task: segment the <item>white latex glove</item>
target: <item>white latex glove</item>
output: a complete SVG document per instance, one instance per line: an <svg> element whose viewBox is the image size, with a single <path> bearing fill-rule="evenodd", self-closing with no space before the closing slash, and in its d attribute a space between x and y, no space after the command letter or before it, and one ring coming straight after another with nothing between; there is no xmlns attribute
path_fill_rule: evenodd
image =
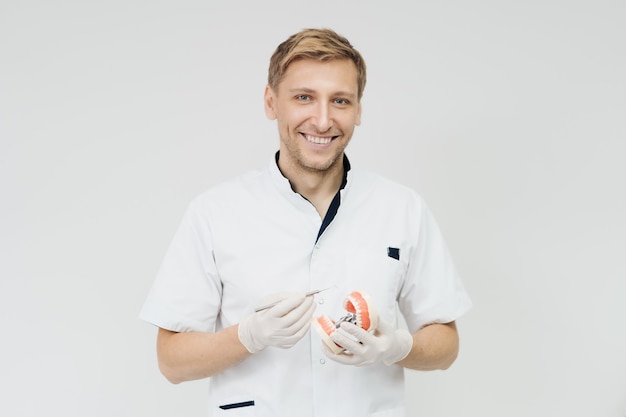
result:
<svg viewBox="0 0 626 417"><path fill-rule="evenodd" d="M242 319L238 327L238 338L250 353L255 353L269 346L284 348L289 348L293 346L308 332L315 307L312 296L306 296L302 294L274 294L273 299L283 299L279 303L268 309L250 314Z"/></svg>
<svg viewBox="0 0 626 417"><path fill-rule="evenodd" d="M331 337L336 343L347 350L336 355L323 344L324 354L330 359L343 364L358 366L374 364L382 361L386 365L391 365L405 358L409 353L413 344L413 337L406 329L397 329L387 322L380 320L378 327L373 333L368 332L349 322L343 322L340 326L341 331L334 332ZM349 335L342 334L343 331Z"/></svg>

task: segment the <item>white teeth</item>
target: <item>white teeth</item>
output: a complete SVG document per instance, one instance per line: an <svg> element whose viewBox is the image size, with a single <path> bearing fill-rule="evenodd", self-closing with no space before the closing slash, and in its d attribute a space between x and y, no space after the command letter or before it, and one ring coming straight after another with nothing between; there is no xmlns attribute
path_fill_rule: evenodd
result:
<svg viewBox="0 0 626 417"><path fill-rule="evenodd" d="M308 135L304 135L307 141L318 144L326 144L331 142L332 138L328 137L325 137L325 138Z"/></svg>

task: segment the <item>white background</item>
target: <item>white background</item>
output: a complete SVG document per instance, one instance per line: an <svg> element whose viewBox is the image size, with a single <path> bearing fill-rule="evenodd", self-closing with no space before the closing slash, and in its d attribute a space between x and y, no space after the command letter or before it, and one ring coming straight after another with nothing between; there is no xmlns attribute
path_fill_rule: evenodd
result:
<svg viewBox="0 0 626 417"><path fill-rule="evenodd" d="M450 371L429 373L407 372L410 416L563 416L626 417L626 205L624 156L626 151L626 4L622 1L325 1L86 1L0 1L0 416L203 416L208 380L171 385L157 372L154 328L136 318L167 246L189 200L209 186L247 170L263 166L278 146L275 124L265 119L261 103L269 57L279 42L304 27L330 27L347 36L366 58L370 76L363 101L363 122L347 152L353 162L416 188L426 199L439 221L475 306L459 323L462 345L460 357Z"/></svg>

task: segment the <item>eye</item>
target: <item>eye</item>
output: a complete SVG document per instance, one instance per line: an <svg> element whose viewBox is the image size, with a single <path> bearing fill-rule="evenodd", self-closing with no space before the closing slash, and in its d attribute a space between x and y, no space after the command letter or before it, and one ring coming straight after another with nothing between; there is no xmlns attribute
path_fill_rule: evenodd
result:
<svg viewBox="0 0 626 417"><path fill-rule="evenodd" d="M336 104L345 106L350 104L350 101L346 99L342 98L336 98L334 101Z"/></svg>
<svg viewBox="0 0 626 417"><path fill-rule="evenodd" d="M300 95L296 95L295 98L298 101L309 101L311 100L311 96L304 94L298 94Z"/></svg>

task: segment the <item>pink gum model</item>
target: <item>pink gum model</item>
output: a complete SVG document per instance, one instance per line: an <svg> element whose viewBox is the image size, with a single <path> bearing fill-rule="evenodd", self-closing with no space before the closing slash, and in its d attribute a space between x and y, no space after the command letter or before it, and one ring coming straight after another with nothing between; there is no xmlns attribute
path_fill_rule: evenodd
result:
<svg viewBox="0 0 626 417"><path fill-rule="evenodd" d="M372 304L369 296L365 293L361 291L352 291L344 300L343 305L344 309L348 311L347 315L341 318L336 322L325 315L320 316L312 320L312 326L317 332L326 346L335 354L341 353L345 349L334 342L330 336L339 329L340 324L345 321L350 322L367 331L374 331L378 325L378 313Z"/></svg>

